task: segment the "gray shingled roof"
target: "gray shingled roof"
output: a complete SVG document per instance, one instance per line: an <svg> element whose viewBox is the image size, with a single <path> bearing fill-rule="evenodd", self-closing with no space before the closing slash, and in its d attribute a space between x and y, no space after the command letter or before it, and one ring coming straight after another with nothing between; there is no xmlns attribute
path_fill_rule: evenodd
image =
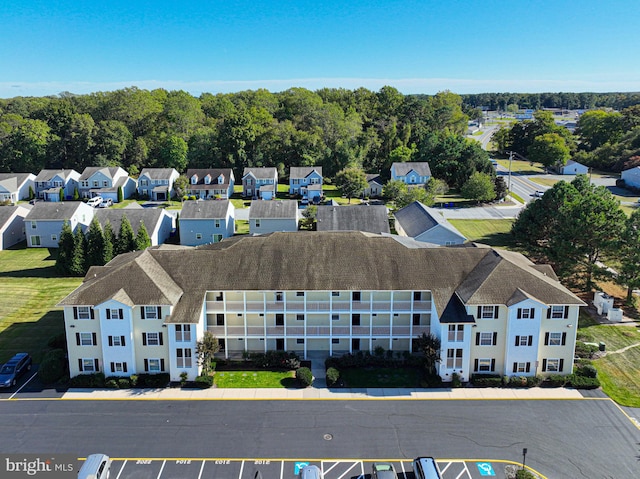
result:
<svg viewBox="0 0 640 479"><path fill-rule="evenodd" d="M86 167L80 177L78 181L83 181L88 179L94 174L99 171L106 176L113 179L116 174L121 168L119 167Z"/></svg>
<svg viewBox="0 0 640 479"><path fill-rule="evenodd" d="M275 167L250 167L252 168L246 167L243 172L243 179L250 173L257 179L270 179L276 176L277 171Z"/></svg>
<svg viewBox="0 0 640 479"><path fill-rule="evenodd" d="M174 168L145 168L141 171L140 176L144 175L154 180L169 180L175 170Z"/></svg>
<svg viewBox="0 0 640 479"><path fill-rule="evenodd" d="M0 206L0 228L2 228L5 224L15 213L19 209L22 211L26 212L27 210L21 206L16 205L14 206Z"/></svg>
<svg viewBox="0 0 640 479"><path fill-rule="evenodd" d="M385 205L356 205L352 206L318 206L317 213L317 231L360 231L379 234L382 233L390 233L387 209Z"/></svg>
<svg viewBox="0 0 640 479"><path fill-rule="evenodd" d="M108 220L111 225L113 231L117 234L119 232L123 216L126 215L132 227L134 234L138 233L139 225L143 222L148 233L151 235L155 229L163 214L163 210L159 208L123 209L122 209L100 208L96 210L95 215L103 229Z"/></svg>
<svg viewBox="0 0 640 479"><path fill-rule="evenodd" d="M466 304L506 304L519 290L548 304L567 304L584 305L582 301L559 283L539 272L530 261L519 254L474 247L408 248L390 236L374 235L358 232L291 232L238 237L201 247L185 249L152 248L116 258L106 266L91 269L82 285L62 301L61 305L86 305L99 304L116 295L134 304L177 304L169 322L196 322L201 315L202 302L206 291L278 290L431 290L438 314L460 315L460 306L454 303L459 300ZM460 295L452 304L454 294Z"/></svg>
<svg viewBox="0 0 640 479"><path fill-rule="evenodd" d="M184 202L180 215L180 219L221 219L225 218L229 207L229 200L190 200Z"/></svg>
<svg viewBox="0 0 640 479"><path fill-rule="evenodd" d="M77 201L63 202L37 202L33 207L25 219L31 221L44 220L62 220L69 219L72 217L83 202Z"/></svg>
<svg viewBox="0 0 640 479"><path fill-rule="evenodd" d="M372 181L374 181L379 184L382 185L383 183L380 174L374 173L370 173L372 174L366 174L366 180L368 183Z"/></svg>
<svg viewBox="0 0 640 479"><path fill-rule="evenodd" d="M66 180L71 174L76 171L72 169L42 169L36 177L34 181L39 182L45 182L50 181L54 176L58 175Z"/></svg>
<svg viewBox="0 0 640 479"><path fill-rule="evenodd" d="M298 203L294 200L256 200L251 202L249 213L249 219L293 219L297 218L298 210Z"/></svg>
<svg viewBox="0 0 640 479"><path fill-rule="evenodd" d="M322 166L311 166L309 167L290 167L290 179L296 178L300 179L301 178L305 178L315 170L322 177Z"/></svg>
<svg viewBox="0 0 640 479"><path fill-rule="evenodd" d="M394 216L402 228L409 237L416 237L425 232L430 230L436 226L439 225L451 231L463 238L465 237L439 213L441 212L426 206L420 202L416 201L397 211Z"/></svg>
<svg viewBox="0 0 640 479"><path fill-rule="evenodd" d="M395 162L391 165L394 167L396 175L401 176L406 176L412 169L421 176L431 176L431 173L429 165L427 162Z"/></svg>

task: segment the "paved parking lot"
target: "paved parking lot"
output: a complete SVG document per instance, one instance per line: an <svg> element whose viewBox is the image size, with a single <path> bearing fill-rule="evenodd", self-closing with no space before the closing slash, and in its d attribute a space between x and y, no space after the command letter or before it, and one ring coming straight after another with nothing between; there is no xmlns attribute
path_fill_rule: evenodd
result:
<svg viewBox="0 0 640 479"><path fill-rule="evenodd" d="M110 478L119 479L270 479L288 479L295 478L300 468L312 464L321 468L325 479L371 479L371 466L374 461L340 460L302 460L298 461L275 459L191 459L187 458L155 459L118 458L112 461ZM454 460L437 460L443 479L478 479L485 477L505 478L503 462L485 462ZM415 479L411 460L386 460L384 462L392 462L396 470L399 479Z"/></svg>

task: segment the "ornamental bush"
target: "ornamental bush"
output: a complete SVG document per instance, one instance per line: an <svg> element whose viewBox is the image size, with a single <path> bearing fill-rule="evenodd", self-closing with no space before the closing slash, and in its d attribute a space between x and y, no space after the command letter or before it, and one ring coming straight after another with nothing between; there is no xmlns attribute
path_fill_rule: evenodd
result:
<svg viewBox="0 0 640 479"><path fill-rule="evenodd" d="M570 374L567 379L570 385L576 389L595 389L600 387L600 381L595 377L580 376L575 374Z"/></svg>
<svg viewBox="0 0 640 479"><path fill-rule="evenodd" d="M204 389L212 387L214 380L213 376L205 375L207 376L197 376L195 380L195 382L196 386L202 389Z"/></svg>
<svg viewBox="0 0 640 479"><path fill-rule="evenodd" d="M330 387L335 385L339 379L340 375L339 371L335 368L331 367L327 369L326 374L327 385Z"/></svg>
<svg viewBox="0 0 640 479"><path fill-rule="evenodd" d="M589 364L584 364L586 365L581 365L576 368L575 373L575 374L579 376L583 376L589 378L596 378L597 376L597 370L593 365Z"/></svg>
<svg viewBox="0 0 640 479"><path fill-rule="evenodd" d="M169 373L162 373L152 374L144 373L137 376L137 387L145 388L161 388L165 387L169 384L170 380Z"/></svg>
<svg viewBox="0 0 640 479"><path fill-rule="evenodd" d="M312 384L313 378L312 373L310 369L306 367L301 367L296 370L296 378L301 387L308 387Z"/></svg>
<svg viewBox="0 0 640 479"><path fill-rule="evenodd" d="M56 349L49 351L45 354L38 370L38 376L43 383L48 384L54 383L64 375L66 367L65 353L63 349Z"/></svg>

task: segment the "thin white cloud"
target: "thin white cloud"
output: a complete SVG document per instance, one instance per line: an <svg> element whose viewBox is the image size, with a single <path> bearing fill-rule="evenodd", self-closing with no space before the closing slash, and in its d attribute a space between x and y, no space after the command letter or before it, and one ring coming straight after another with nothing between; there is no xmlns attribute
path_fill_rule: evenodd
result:
<svg viewBox="0 0 640 479"><path fill-rule="evenodd" d="M524 92L528 93L549 92L587 92L640 91L640 80L616 80L594 81L585 80L501 79L420 78L395 79L391 78L296 78L291 79L210 81L150 80L111 82L0 82L0 98L8 98L19 96L38 96L57 95L63 92L82 94L103 91L111 91L133 86L149 90L160 88L171 90L185 90L196 96L204 92L224 93L263 88L272 91L281 91L293 87L302 87L314 90L324 87L354 89L361 87L376 91L387 84L406 94L416 93L433 94L447 89L460 94L488 92Z"/></svg>

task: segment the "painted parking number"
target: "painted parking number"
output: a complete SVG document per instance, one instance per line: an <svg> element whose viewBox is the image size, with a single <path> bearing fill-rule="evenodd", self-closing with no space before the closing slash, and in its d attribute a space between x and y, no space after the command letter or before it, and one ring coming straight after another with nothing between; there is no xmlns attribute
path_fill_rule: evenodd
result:
<svg viewBox="0 0 640 479"><path fill-rule="evenodd" d="M495 473L493 469L491 464L486 462L479 462L481 463L476 463L478 469L481 476L495 476Z"/></svg>

